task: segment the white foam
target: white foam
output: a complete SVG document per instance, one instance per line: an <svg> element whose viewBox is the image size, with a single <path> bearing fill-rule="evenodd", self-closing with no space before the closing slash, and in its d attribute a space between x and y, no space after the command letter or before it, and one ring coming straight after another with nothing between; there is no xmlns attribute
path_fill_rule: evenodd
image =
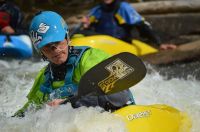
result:
<svg viewBox="0 0 200 132"><path fill-rule="evenodd" d="M10 118L10 116L26 102L26 96L33 84L34 79L38 71L46 64L41 62L35 63L36 62L25 61L21 63L17 61L7 62L2 62L1 60L2 67L0 67L0 131L7 132L13 131L16 132L28 131L33 132L59 132L63 131L78 132L112 132L124 132L125 130L123 122L119 119L111 114L107 112L101 113L99 108L89 108L72 109L70 105L62 106L55 108L46 107L35 113L29 113L26 117L22 119ZM175 78L168 80L157 72L153 70L152 73L147 74L147 76L139 83L135 86L130 89L133 93L137 104L158 104L156 103L166 104L174 107L180 110L188 113L192 119L193 123L192 132L199 132L200 128L200 121L199 117L200 113L200 82L196 80L191 77L187 80Z"/></svg>

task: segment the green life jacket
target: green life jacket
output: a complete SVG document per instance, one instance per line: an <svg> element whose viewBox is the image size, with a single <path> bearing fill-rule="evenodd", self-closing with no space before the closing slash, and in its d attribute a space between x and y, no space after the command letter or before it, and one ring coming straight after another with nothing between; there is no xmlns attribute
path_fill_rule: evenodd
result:
<svg viewBox="0 0 200 132"><path fill-rule="evenodd" d="M69 54L68 59L66 64L67 72L65 76L64 83L64 85L59 88L56 88L56 89L52 87L53 81L54 79L52 70L50 65L48 65L44 74L45 75L45 79L44 83L40 86L40 91L45 94L47 94L49 95L49 99L53 99L64 98L74 96L76 95L78 87L73 81L72 78L74 71L75 68L79 62L83 54L89 47L83 46L79 46L81 47L74 47L69 50Z"/></svg>

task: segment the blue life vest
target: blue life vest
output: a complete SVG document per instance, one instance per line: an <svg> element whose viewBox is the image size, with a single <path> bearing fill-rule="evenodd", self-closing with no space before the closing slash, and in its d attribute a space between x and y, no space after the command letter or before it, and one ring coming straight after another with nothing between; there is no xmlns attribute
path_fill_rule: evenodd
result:
<svg viewBox="0 0 200 132"><path fill-rule="evenodd" d="M49 97L50 99L65 98L70 97L76 95L78 88L78 86L73 82L72 78L74 71L75 68L79 62L83 54L89 47L83 46L79 46L81 47L73 47L70 51L69 49L69 54L67 64L66 62L67 68L67 72L65 76L65 81L64 79L65 84L62 87L54 89L52 86L53 80L53 74L51 68L51 66L50 65L47 71L47 68L44 74L45 76L45 81L43 85L41 85L40 90L42 92L45 94L49 94L50 95Z"/></svg>
<svg viewBox="0 0 200 132"><path fill-rule="evenodd" d="M119 8L110 12L107 12L102 9L101 5L99 5L95 7L90 11L89 16L91 20L91 23L94 23L94 27L96 32L113 36L114 37L121 39L125 38L129 35L125 28L121 26L124 24L129 25L134 25L143 21L143 18L137 12L129 3L125 2L121 2Z"/></svg>
<svg viewBox="0 0 200 132"><path fill-rule="evenodd" d="M98 23L95 26L95 31L102 34L106 34L120 39L125 37L127 35L125 29L119 25L117 20L116 19L114 15L115 15L115 12L106 12L102 11L101 14L101 16L99 20L98 19Z"/></svg>

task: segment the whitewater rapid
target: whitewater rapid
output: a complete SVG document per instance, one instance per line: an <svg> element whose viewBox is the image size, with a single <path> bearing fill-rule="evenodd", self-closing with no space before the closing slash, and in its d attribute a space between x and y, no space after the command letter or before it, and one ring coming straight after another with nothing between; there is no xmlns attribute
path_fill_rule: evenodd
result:
<svg viewBox="0 0 200 132"><path fill-rule="evenodd" d="M34 78L42 67L46 65L46 62L18 61L9 61L9 62L0 60L0 131L5 132L61 132L65 131L76 132L125 132L125 125L119 118L108 112L101 113L101 109L97 107L98 108L86 108L84 107L76 109L71 108L70 104L61 106L54 108L48 106L44 106L44 108L36 112L31 113L31 112L26 115L25 118L20 119L11 117L18 109L22 107L25 102L27 101L26 96L33 84ZM200 132L200 118L199 120L200 112L200 81L189 75L188 79L183 79L176 77L167 80L168 77L160 75L158 71L157 71L149 65L147 65L148 73L144 79L138 84L131 88L131 90L135 98L137 104L147 105L156 104L167 104L187 113L192 120L192 132Z"/></svg>

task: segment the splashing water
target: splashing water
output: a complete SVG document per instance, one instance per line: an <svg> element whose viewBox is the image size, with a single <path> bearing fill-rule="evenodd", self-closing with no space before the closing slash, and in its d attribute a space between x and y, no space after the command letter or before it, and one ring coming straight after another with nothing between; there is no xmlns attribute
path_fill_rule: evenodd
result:
<svg viewBox="0 0 200 132"><path fill-rule="evenodd" d="M33 132L37 131L38 132L60 132L64 131L77 132L121 132L125 132L125 124L119 118L108 112L104 112L102 113L100 108L87 108L83 107L76 109L71 108L70 104L66 105L60 106L58 108L54 108L46 106L42 109L34 113L28 113L25 117L21 119L15 118L10 117L27 101L26 96L33 84L35 76L40 69L47 64L43 62L38 62L24 61L20 63L17 61L5 62L7 61L0 61L0 127L0 131L7 132L26 132L28 131ZM131 88L131 90L135 98L137 104L147 105L156 104L166 104L188 113L192 120L193 121L192 132L198 132L200 129L199 125L200 123L200 119L198 118L200 114L200 82L196 80L191 77L188 79L171 78L169 81L166 77L159 75L158 71L154 71L147 74L144 80L139 83L135 86ZM148 66L148 70L152 68Z"/></svg>

